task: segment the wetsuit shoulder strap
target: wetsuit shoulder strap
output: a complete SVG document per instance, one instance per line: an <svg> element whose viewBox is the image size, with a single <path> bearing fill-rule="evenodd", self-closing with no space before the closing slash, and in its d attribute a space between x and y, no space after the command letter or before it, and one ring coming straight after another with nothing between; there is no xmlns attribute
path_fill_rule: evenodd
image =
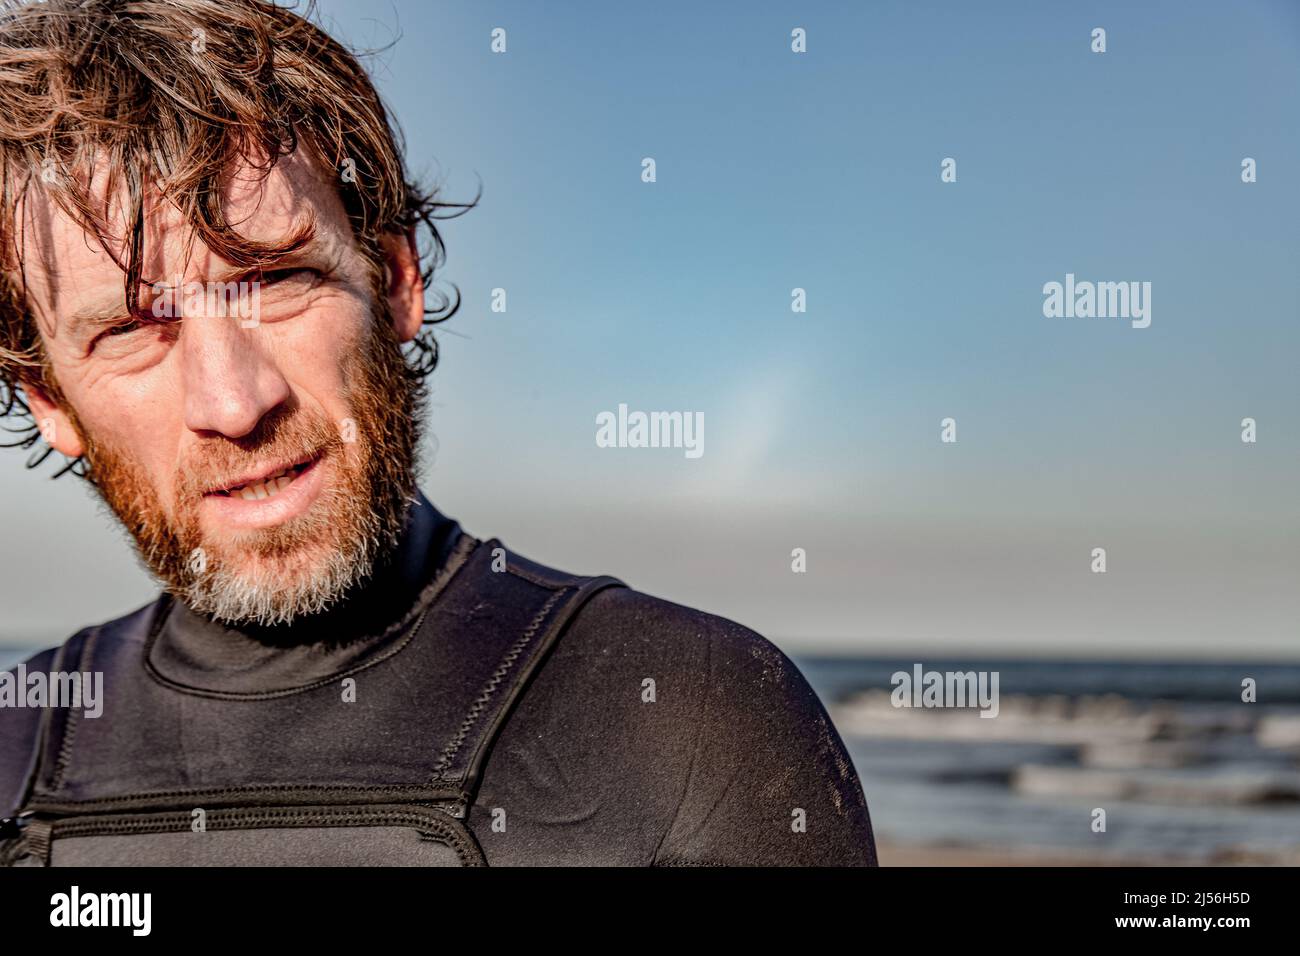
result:
<svg viewBox="0 0 1300 956"><path fill-rule="evenodd" d="M459 577L463 585L451 588L425 619L421 640L436 648L451 673L440 674L439 684L464 700L463 718L442 748L434 767L434 782L456 786L472 801L490 748L531 678L570 621L593 595L607 588L627 586L610 576L585 577L564 573L529 560L506 549L498 539L480 542Z"/></svg>
<svg viewBox="0 0 1300 956"><path fill-rule="evenodd" d="M6 788L13 791L6 803L13 803L12 807L0 807L0 817L15 816L26 802L45 768L57 766L69 743L68 727L71 708L53 705L48 699L41 706L38 720L33 722L35 732L29 740L30 755L21 781ZM33 660L45 660L48 668L41 668L46 677L47 695L54 692L49 686L51 675L85 671L85 656L96 629L90 628L78 632L54 649L52 655L41 655ZM20 693L27 693L26 687L18 689Z"/></svg>

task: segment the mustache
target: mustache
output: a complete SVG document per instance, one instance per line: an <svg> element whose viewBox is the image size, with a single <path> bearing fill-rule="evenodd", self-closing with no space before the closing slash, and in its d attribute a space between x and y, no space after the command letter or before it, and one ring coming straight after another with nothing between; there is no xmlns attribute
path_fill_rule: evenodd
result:
<svg viewBox="0 0 1300 956"><path fill-rule="evenodd" d="M303 464L343 451L344 441L338 427L326 420L298 409L278 409L258 423L253 432L239 438L213 437L204 439L188 451L185 461L178 467L176 486L182 500L193 500L206 494L239 486L296 465Z"/></svg>

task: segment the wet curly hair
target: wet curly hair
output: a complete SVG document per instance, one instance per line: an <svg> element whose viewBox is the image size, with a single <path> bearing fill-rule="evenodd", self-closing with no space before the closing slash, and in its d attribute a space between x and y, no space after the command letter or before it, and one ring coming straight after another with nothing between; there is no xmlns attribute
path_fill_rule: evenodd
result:
<svg viewBox="0 0 1300 956"><path fill-rule="evenodd" d="M126 305L134 311L139 300L144 193L154 190L181 210L195 237L234 265L257 268L307 241L303 232L276 246L254 242L234 232L221 207L221 181L237 157L265 173L301 144L325 168L338 170L351 160L353 180L338 191L373 277L382 274L382 235L415 230L426 299L424 328L403 354L416 389L437 364L438 350L431 327L452 317L460 306L459 290L437 290L434 275L445 263L446 249L436 223L474 208L480 196L466 203L442 202L437 188L426 189L408 179L402 138L358 58L314 22L314 0L302 11L262 0L0 0L0 422L15 439L0 444L32 450L26 465L36 468L49 454L22 390L32 386L66 405L51 372L26 295L22 224L16 210L31 190L38 190L91 234L123 270ZM89 187L93 172L107 169L107 196L125 195L128 234L118 239L127 255L114 253L105 223L108 199L97 209ZM56 473L87 474L81 458L70 461Z"/></svg>

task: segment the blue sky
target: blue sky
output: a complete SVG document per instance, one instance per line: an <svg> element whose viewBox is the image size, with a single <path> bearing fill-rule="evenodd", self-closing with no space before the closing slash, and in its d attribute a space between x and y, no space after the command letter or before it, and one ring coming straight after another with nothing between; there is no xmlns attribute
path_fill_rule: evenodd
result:
<svg viewBox="0 0 1300 956"><path fill-rule="evenodd" d="M498 535L533 558L583 571L609 571L648 591L739 619L790 649L1269 655L1300 653L1300 509L1297 505L1300 212L1300 6L1292 3L654 3L324 2L322 20L352 46L391 46L367 60L407 139L413 169L442 181L452 201L485 189L480 207L446 225L447 279L461 286L465 306L443 335L424 485L432 500L480 536ZM14 640L41 640L144 603L151 588L115 539L75 485L22 472L17 453L0 476L5 521L30 556L0 583ZM707 425L702 459L663 449L597 449L594 416L623 402L635 409L702 411ZM1042 286L1069 273L1083 280L1152 282L1152 324L1044 317ZM79 598L54 600L54 568L86 580ZM790 573L791 548L808 549L809 573ZM958 443L939 443L939 421L956 418ZM1244 416L1259 421L1258 444L1239 441ZM1107 547L1108 573L1089 572L1089 553ZM808 53L790 52L791 28L807 29ZM808 312L790 312L793 287L807 289ZM1255 158L1259 182L1241 183L1240 161ZM939 182L944 157L957 159L957 183ZM1107 52L1090 52L1092 28L1107 30ZM507 30L507 53L490 52L494 27ZM508 312L488 308L495 287L507 289ZM639 178L645 156L656 159L657 183Z"/></svg>

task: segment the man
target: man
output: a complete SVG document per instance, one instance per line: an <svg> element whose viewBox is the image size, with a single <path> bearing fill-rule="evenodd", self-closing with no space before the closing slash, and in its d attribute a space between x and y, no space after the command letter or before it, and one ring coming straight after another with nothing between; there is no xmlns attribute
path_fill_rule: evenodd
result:
<svg viewBox="0 0 1300 956"><path fill-rule="evenodd" d="M426 320L425 293L444 250L434 220L447 205L407 181L401 154L378 96L356 59L306 19L256 0L67 3L49 0L0 19L0 143L3 261L0 361L6 412L30 426L22 442L62 453L124 524L165 594L130 616L85 630L9 675L10 706L0 707L0 862L18 865L173 863L726 865L733 864L875 865L867 804L841 741L804 678L772 644L734 623L635 592L615 579L568 576L462 532L415 488L424 377L437 361L428 326L456 311L448 300ZM51 693L72 674L104 686L97 713ZM50 700L33 700L34 676L46 677ZM415 236L420 225L432 237L423 259Z"/></svg>

